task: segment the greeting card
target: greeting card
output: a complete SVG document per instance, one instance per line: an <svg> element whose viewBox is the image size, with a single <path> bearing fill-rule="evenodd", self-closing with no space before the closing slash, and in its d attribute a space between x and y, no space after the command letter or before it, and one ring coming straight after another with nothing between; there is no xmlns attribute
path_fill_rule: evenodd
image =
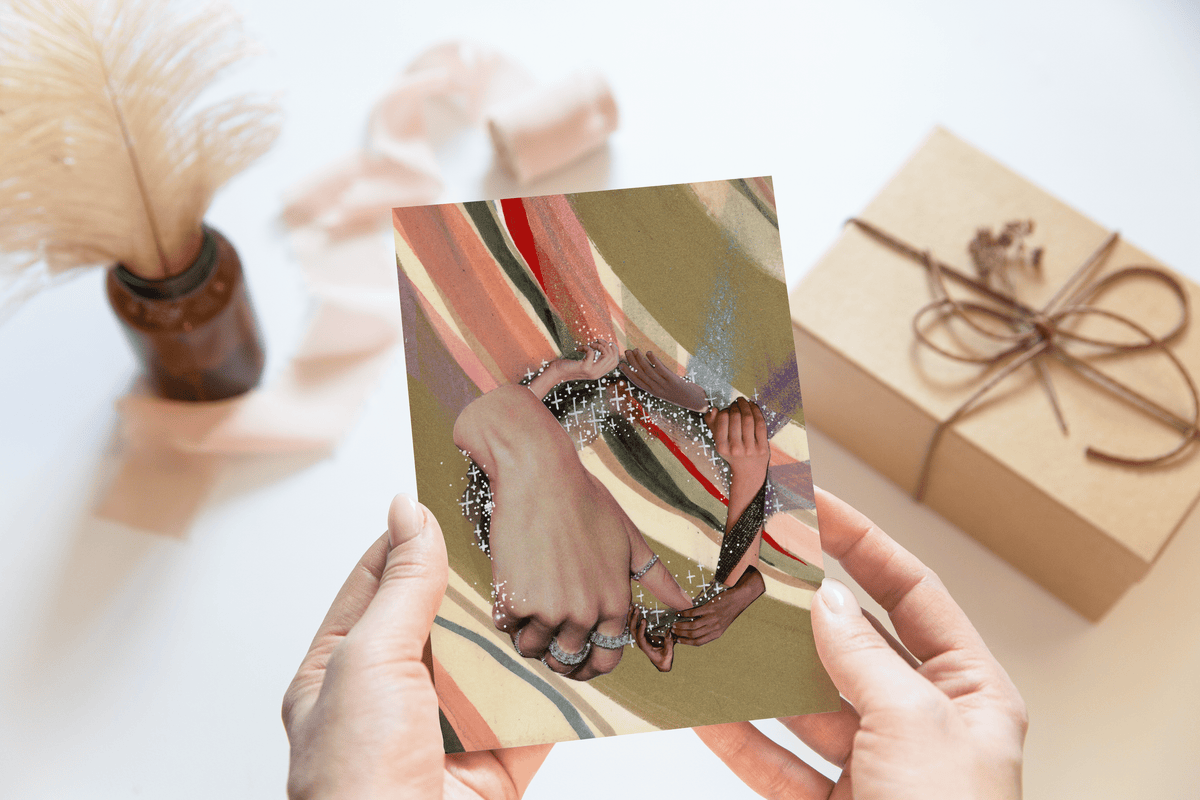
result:
<svg viewBox="0 0 1200 800"><path fill-rule="evenodd" d="M808 609L823 574L803 414L771 179L749 179L393 209L419 499L441 522L450 561L450 583L432 634L432 664L448 753L833 710L839 697L815 656Z"/></svg>

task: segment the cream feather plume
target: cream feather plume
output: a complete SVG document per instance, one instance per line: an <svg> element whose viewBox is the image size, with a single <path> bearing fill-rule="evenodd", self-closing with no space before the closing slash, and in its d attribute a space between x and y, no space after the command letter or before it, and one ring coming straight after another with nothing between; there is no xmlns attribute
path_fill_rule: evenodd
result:
<svg viewBox="0 0 1200 800"><path fill-rule="evenodd" d="M184 269L215 190L270 148L279 128L279 110L273 103L243 95L195 109L201 92L249 52L237 19L227 8L172 0L5 0L0 15L0 304L43 286L47 278L81 266L120 263L145 278L159 278Z"/></svg>

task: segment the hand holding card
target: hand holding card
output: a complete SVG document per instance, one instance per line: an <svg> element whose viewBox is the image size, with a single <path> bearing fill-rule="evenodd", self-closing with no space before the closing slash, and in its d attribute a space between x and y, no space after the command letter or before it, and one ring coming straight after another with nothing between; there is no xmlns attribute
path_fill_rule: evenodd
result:
<svg viewBox="0 0 1200 800"><path fill-rule="evenodd" d="M455 797L521 796L551 748L542 745L444 759L438 741L438 703L422 656L433 618L446 586L446 558L440 528L433 516L409 497L396 496L388 513L388 532L373 543L340 589L283 699L283 721L291 745L288 792L290 798L335 797L433 797L459 790Z"/></svg>
<svg viewBox="0 0 1200 800"><path fill-rule="evenodd" d="M880 635L846 586L831 580L822 585L813 606L814 637L820 657L848 701L839 712L780 720L821 757L845 770L835 784L746 722L697 729L698 736L751 788L770 797L779 793L778 775L789 774L788 789L797 797L981 797L1015 800L1021 796L1022 749L1029 718L1016 686L988 649L973 626L933 572L859 512L834 495L818 490L817 499L822 518L824 547L871 596L887 608L901 642Z"/></svg>
<svg viewBox="0 0 1200 800"><path fill-rule="evenodd" d="M937 670L914 671L919 662L900 643L877 635L847 588L834 582L822 587L815 615L818 651L855 707L843 702L842 711L780 720L822 757L846 769L837 783L857 796L975 796L982 790L998 798L1019 798L1026 711L1020 695L966 618L929 570L848 505L827 493L818 494L828 520L828 547L876 598L894 597L892 618L902 639ZM436 519L408 498L397 497L389 515L389 532L372 545L339 593L285 697L283 717L292 747L288 787L289 797L381 795L400 796L450 795L479 798L520 797L550 750L546 745L446 756L428 747L438 736L436 697L419 654L447 576ZM753 789L768 796L827 797L834 786L827 778L770 740L748 722L696 728L701 739ZM658 672L672 671L675 636L651 634L645 616L635 606L627 620L634 641ZM443 703L453 687L442 686Z"/></svg>

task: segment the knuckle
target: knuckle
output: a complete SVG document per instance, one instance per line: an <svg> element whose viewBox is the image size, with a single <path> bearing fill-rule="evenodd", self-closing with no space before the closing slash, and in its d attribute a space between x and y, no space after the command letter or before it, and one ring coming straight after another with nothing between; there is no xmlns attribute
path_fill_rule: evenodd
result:
<svg viewBox="0 0 1200 800"><path fill-rule="evenodd" d="M773 798L784 798L796 796L796 787L808 783L806 771L802 769L802 762L799 764L793 761L786 761L778 765L778 768L769 772L766 784L762 790L763 796ZM848 774L849 763L844 766Z"/></svg>
<svg viewBox="0 0 1200 800"><path fill-rule="evenodd" d="M517 626L517 622L511 614L507 606L498 602L493 605L492 616L492 620L495 627L499 630L510 633L515 630Z"/></svg>
<svg viewBox="0 0 1200 800"><path fill-rule="evenodd" d="M281 705L281 716L286 732L290 734L293 723L294 713L294 709L298 700L298 693L295 680L284 693Z"/></svg>
<svg viewBox="0 0 1200 800"><path fill-rule="evenodd" d="M286 794L289 800L305 800L316 795L316 782L314 777L311 773L293 768L289 770L286 786Z"/></svg>
<svg viewBox="0 0 1200 800"><path fill-rule="evenodd" d="M575 605L568 610L563 620L566 624L586 629L591 629L596 624L598 617L597 611L595 606L589 604L587 605Z"/></svg>
<svg viewBox="0 0 1200 800"><path fill-rule="evenodd" d="M625 602L608 602L603 605L598 616L598 620L602 623L606 621L622 622L627 619L629 613L630 601L628 598Z"/></svg>
<svg viewBox="0 0 1200 800"><path fill-rule="evenodd" d="M340 663L353 666L372 656L372 652L378 649L379 645L378 639L365 633L358 627L351 629L342 639L332 651L330 658L331 663Z"/></svg>
<svg viewBox="0 0 1200 800"><path fill-rule="evenodd" d="M1028 731L1029 723L1029 718L1028 709L1023 699L1018 696L1015 703L1010 712L1022 739L1024 738Z"/></svg>
<svg viewBox="0 0 1200 800"><path fill-rule="evenodd" d="M1023 740L1028 730L1029 722L1029 717L1027 705L1013 683L1008 682L998 704L1002 714L1011 722L1019 736Z"/></svg>
<svg viewBox="0 0 1200 800"><path fill-rule="evenodd" d="M508 599L497 602L497 606L505 608L510 615L518 619L526 619L534 616L534 609L531 602L526 599L523 598L519 599Z"/></svg>
<svg viewBox="0 0 1200 800"><path fill-rule="evenodd" d="M599 608L599 619L623 619L627 617L632 603L632 595L628 582L624 580L618 589L605 595L600 599ZM637 566L640 570L642 564Z"/></svg>
<svg viewBox="0 0 1200 800"><path fill-rule="evenodd" d="M340 672L353 673L364 667L369 658L369 653L365 652L364 645L358 641L358 637L353 637L353 631L334 647L331 651L326 666L326 675L335 674Z"/></svg>
<svg viewBox="0 0 1200 800"><path fill-rule="evenodd" d="M522 619L526 620L530 623L545 628L553 630L559 626L564 619L564 615L556 611L540 608L531 608L528 614L523 615Z"/></svg>
<svg viewBox="0 0 1200 800"><path fill-rule="evenodd" d="M611 656L606 656L594 659L591 668L599 675L608 674L614 670L622 658L623 650L617 650L613 651L605 651L614 654Z"/></svg>

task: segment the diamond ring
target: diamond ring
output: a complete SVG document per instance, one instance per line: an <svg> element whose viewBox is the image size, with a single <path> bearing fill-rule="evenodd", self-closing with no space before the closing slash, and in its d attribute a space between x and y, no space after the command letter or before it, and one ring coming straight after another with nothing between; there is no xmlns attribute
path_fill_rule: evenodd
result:
<svg viewBox="0 0 1200 800"><path fill-rule="evenodd" d="M590 641L586 642L582 651L575 653L568 653L561 648L558 643L556 638L550 640L549 648L549 652L557 661L565 666L569 666L573 667L582 663L588 656L590 652L592 644Z"/></svg>
<svg viewBox="0 0 1200 800"><path fill-rule="evenodd" d="M636 572L631 572L631 576L632 580L639 581L659 560L659 556L655 553L650 560L639 570Z"/></svg>
<svg viewBox="0 0 1200 800"><path fill-rule="evenodd" d="M633 638L627 625L624 632L617 636L610 636L594 631L590 634L589 641L596 646L604 649L617 650L624 648L627 645L633 643Z"/></svg>

